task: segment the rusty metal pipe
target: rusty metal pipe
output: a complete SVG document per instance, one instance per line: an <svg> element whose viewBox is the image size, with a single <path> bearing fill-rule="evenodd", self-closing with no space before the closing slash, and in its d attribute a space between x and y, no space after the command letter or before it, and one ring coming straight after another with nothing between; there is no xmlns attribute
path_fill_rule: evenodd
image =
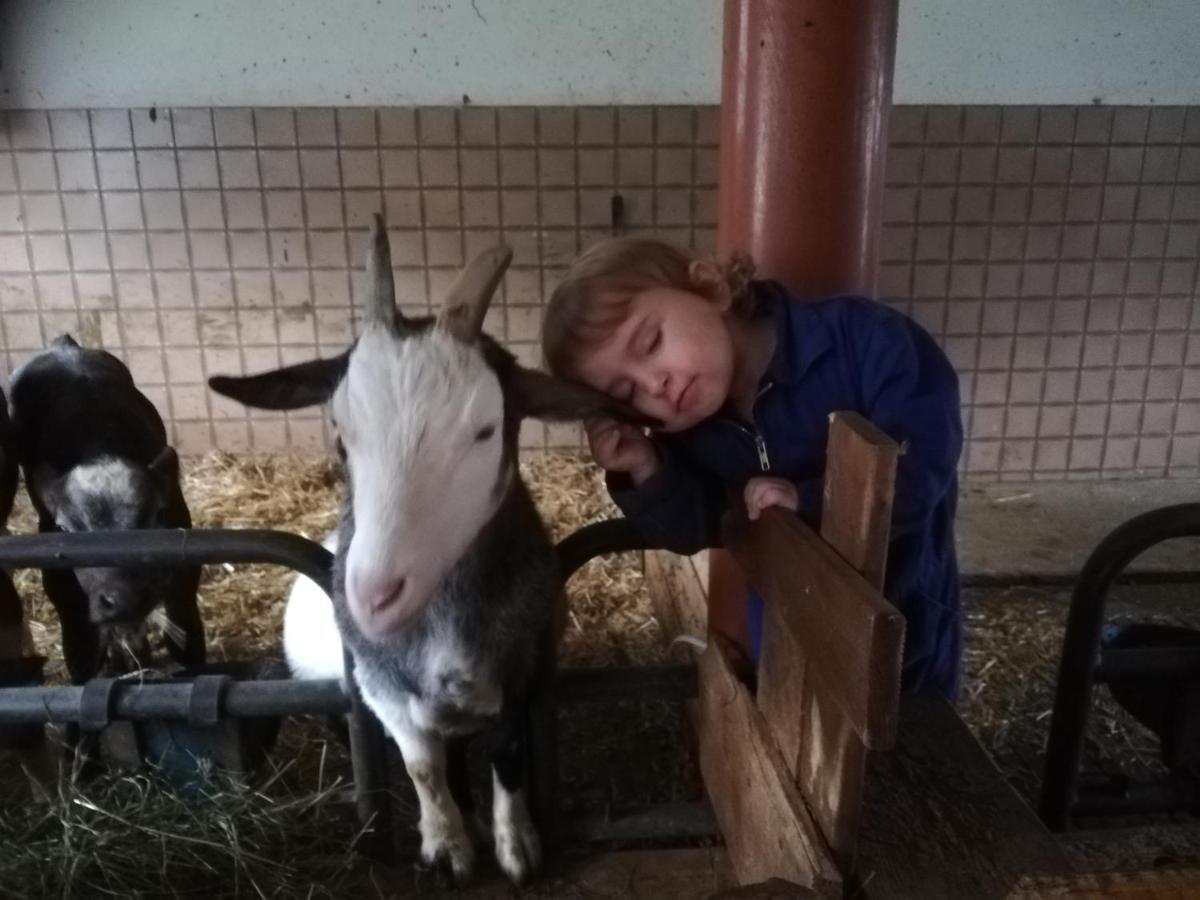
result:
<svg viewBox="0 0 1200 900"><path fill-rule="evenodd" d="M726 0L724 10L717 251L723 259L738 251L751 254L761 276L779 280L804 300L840 293L874 293L876 278L888 120L891 104L899 0ZM710 555L710 627L746 646L746 580L723 550Z"/></svg>

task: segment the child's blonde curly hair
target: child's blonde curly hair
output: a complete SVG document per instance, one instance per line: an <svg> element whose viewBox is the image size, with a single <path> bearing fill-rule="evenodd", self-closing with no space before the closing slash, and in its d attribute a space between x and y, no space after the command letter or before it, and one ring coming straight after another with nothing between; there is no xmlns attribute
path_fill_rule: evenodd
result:
<svg viewBox="0 0 1200 900"><path fill-rule="evenodd" d="M657 287L669 287L694 293L713 299L711 289L694 283L689 275L690 264L698 258L664 241L651 238L629 237L608 239L592 246L575 261L551 295L544 321L542 336L543 351L550 370L559 377L572 377L580 349L603 342L624 320L633 297L641 291ZM735 314L749 316L752 304L750 286L754 265L748 256L736 254L720 268L731 295Z"/></svg>

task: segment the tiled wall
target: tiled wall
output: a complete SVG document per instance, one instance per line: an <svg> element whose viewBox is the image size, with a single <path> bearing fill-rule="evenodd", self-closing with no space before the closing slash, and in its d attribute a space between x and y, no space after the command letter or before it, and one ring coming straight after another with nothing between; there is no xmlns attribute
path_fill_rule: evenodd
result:
<svg viewBox="0 0 1200 900"><path fill-rule="evenodd" d="M371 213L383 208L389 224L399 297L414 311L435 300L467 254L500 238L514 247L515 261L487 322L527 363L536 364L541 302L575 252L613 229L613 196L622 197L625 225L705 249L714 241L717 117L712 107L467 109L208 109L9 112L0 137L0 346L7 370L63 329L122 355L170 423L181 450L313 448L326 440L319 413L249 414L203 388L209 373L251 371L341 350L352 334L351 282L361 264L363 230ZM962 375L969 433L964 468L975 478L1200 475L1200 318L1195 314L1200 243L1200 109L900 107L893 113L880 293L924 322L945 346ZM531 425L524 435L529 443L576 444L575 428Z"/></svg>
<svg viewBox="0 0 1200 900"><path fill-rule="evenodd" d="M1200 257L1200 108L933 107L896 109L891 127L881 289L937 334L963 376L970 436L963 465L971 474L1016 479L1200 473L1200 317L1197 313L1197 262Z"/></svg>

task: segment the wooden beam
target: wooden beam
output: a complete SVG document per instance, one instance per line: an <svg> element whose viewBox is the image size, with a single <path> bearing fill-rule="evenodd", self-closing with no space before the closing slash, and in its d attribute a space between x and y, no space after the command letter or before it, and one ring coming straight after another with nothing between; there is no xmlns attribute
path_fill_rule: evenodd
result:
<svg viewBox="0 0 1200 900"><path fill-rule="evenodd" d="M819 830L812 819L765 722L746 686L736 678L722 637L714 634L698 662L701 682L700 696L695 704L701 771L739 883L746 884L778 877L806 886L831 897L841 895L841 876Z"/></svg>
<svg viewBox="0 0 1200 900"><path fill-rule="evenodd" d="M707 649L697 655L699 699L687 705L697 738L702 775L740 885L780 878L812 888L823 895L841 896L841 877L819 829L805 805L772 734L746 685L736 676L729 643L718 634L709 634ZM695 635L703 625L707 601L690 561L655 551L646 555L647 582L667 639L682 633Z"/></svg>
<svg viewBox="0 0 1200 900"><path fill-rule="evenodd" d="M1049 897L1119 898L1123 900L1190 900L1200 895L1200 868L1159 868L1141 871L1028 877L1022 878L1008 896L1009 900L1032 900Z"/></svg>
<svg viewBox="0 0 1200 900"><path fill-rule="evenodd" d="M518 894L525 898L586 898L590 900L626 900L630 898L653 898L657 900L692 900L699 897L710 897L732 886L734 881L726 853L722 847L614 851L601 853L568 851L550 858L546 872ZM518 895L495 867L489 867L469 888L455 890L451 895L458 900L490 900ZM412 882L412 874L402 869L380 867L375 883L401 885ZM400 891L404 895L452 896L430 884L423 892L418 884L416 891Z"/></svg>
<svg viewBox="0 0 1200 900"><path fill-rule="evenodd" d="M707 633L707 599L698 575L690 559L677 556L666 551L647 551L644 560L645 577L664 636L668 641L682 635L705 640Z"/></svg>
<svg viewBox="0 0 1200 900"><path fill-rule="evenodd" d="M867 896L901 900L958 900L966 897L984 899L1005 897L1024 875L1070 873L1067 857L1052 835L1008 783L949 703L939 698L905 696L902 701L898 742L892 752L871 754L858 857L857 878Z"/></svg>
<svg viewBox="0 0 1200 900"><path fill-rule="evenodd" d="M724 539L765 599L766 619L759 690L769 689L777 661L784 681L792 676L789 661L803 658L807 667L805 677L820 671L824 689L846 715L867 747L886 748L894 741L904 618L863 577L851 568L834 550L790 512L768 508L754 524L741 517L728 517ZM796 719L796 706L779 708L779 719ZM774 704L767 716L775 721Z"/></svg>
<svg viewBox="0 0 1200 900"><path fill-rule="evenodd" d="M868 748L882 749L894 745L897 723L904 619L882 597L898 446L857 413L833 413L830 420L820 539L793 517L777 511L777 522L754 528L743 522L726 537L766 599L757 702L776 736L786 760L843 873L853 872L864 786Z"/></svg>
<svg viewBox="0 0 1200 900"><path fill-rule="evenodd" d="M882 592L888 549L896 467L899 449L895 442L862 416L852 412L834 412L830 418L820 532L822 539L828 543L876 589Z"/></svg>

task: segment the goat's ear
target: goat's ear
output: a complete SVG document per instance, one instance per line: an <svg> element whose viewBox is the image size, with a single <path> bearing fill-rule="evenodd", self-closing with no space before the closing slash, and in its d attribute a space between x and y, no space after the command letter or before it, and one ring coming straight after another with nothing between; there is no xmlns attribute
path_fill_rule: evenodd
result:
<svg viewBox="0 0 1200 900"><path fill-rule="evenodd" d="M465 343L475 343L482 329L482 323L493 295L510 263L513 255L511 248L501 245L482 252L471 260L446 293L437 321L437 325Z"/></svg>
<svg viewBox="0 0 1200 900"><path fill-rule="evenodd" d="M661 425L659 421L641 414L629 406L589 386L556 378L543 372L518 366L514 368L508 384L516 410L522 418L529 417L550 421L577 421L599 416L611 417L628 423L652 428Z"/></svg>
<svg viewBox="0 0 1200 900"><path fill-rule="evenodd" d="M56 515L65 498L67 476L58 474L52 467L45 463L41 463L34 467L32 471L27 471L28 490L52 516Z"/></svg>
<svg viewBox="0 0 1200 900"><path fill-rule="evenodd" d="M178 488L180 472L178 456L170 445L164 445L163 449L156 456L147 467L152 476L157 479L164 492L169 495L173 489Z"/></svg>
<svg viewBox="0 0 1200 900"><path fill-rule="evenodd" d="M322 404L332 396L347 368L350 350L334 358L314 360L251 376L212 376L208 382L212 390L250 407L275 410L290 410Z"/></svg>

